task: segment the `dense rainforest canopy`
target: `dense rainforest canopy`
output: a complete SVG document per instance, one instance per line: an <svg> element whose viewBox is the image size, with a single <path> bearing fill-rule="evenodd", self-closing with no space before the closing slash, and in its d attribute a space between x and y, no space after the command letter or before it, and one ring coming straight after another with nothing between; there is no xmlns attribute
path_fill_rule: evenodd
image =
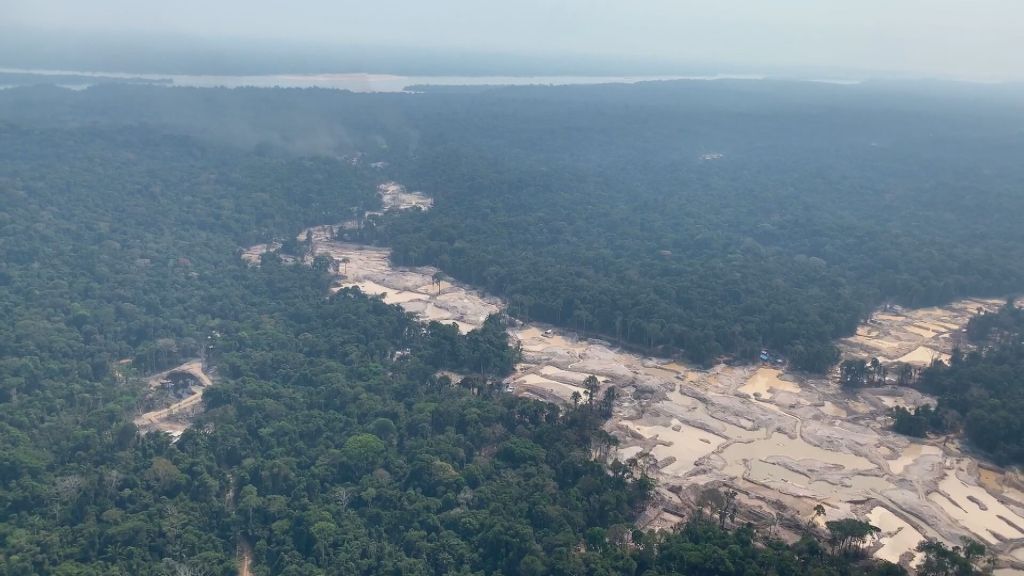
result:
<svg viewBox="0 0 1024 576"><path fill-rule="evenodd" d="M0 574L173 574L187 568L232 575L237 544L251 547L255 574L800 574L901 573L898 567L863 560L858 545L869 526L836 524L829 542L809 536L791 546L723 520L694 518L675 533L655 535L632 530L653 486L635 463L607 469L592 456L612 449L597 409L567 409L505 396L495 380L516 360L498 316L469 336L437 324L420 326L398 308L348 289L328 299L325 274L269 255L254 269L238 258L244 245L294 237L304 226L338 222L375 206L378 180L394 177L437 198L433 211L378 218L362 238L393 246L399 263L429 263L508 298L515 316L549 321L630 344L707 362L722 355L748 356L764 345L779 349L804 368L824 369L836 360L831 342L883 299L919 304L1019 289L1024 235L1013 216L1020 213L1018 109L1001 105L991 114L875 87L669 83L632 87L532 88L405 95L357 95L317 90L190 90L112 85L76 93L44 87L0 91L0 372ZM202 354L206 354L218 383L204 394L205 415L175 443L162 434L139 435L131 422L144 376ZM469 375L457 383L434 376L441 366Z"/></svg>
<svg viewBox="0 0 1024 576"><path fill-rule="evenodd" d="M936 304L961 296L999 295L1018 290L1024 281L1024 232L1016 217L1024 209L1020 95L1011 87L867 83L857 86L771 81L682 81L625 85L424 90L422 94L354 94L325 90L215 90L104 86L74 94L46 87L0 92L0 118L46 123L128 125L139 122L264 152L327 153L390 161L389 174L437 199L436 210L389 220L365 238L393 246L398 264L435 264L453 276L507 297L514 316L553 323L649 350L680 351L693 361L709 362L724 355L753 359L764 346L785 354L798 367L822 372L837 360L832 339L852 332L857 322L883 300L914 306Z"/></svg>

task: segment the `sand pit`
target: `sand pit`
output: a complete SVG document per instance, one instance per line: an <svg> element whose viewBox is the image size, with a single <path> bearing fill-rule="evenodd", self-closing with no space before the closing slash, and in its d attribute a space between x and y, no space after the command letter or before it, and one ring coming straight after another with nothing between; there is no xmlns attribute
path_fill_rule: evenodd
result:
<svg viewBox="0 0 1024 576"><path fill-rule="evenodd" d="M993 469L979 465L977 470L978 476L978 484L991 494L998 496L1001 500L1017 509L1024 510L1024 480L1021 475L1021 469L1001 470ZM1022 547L1020 560L1024 563L1024 547Z"/></svg>
<svg viewBox="0 0 1024 576"><path fill-rule="evenodd" d="M880 389L869 389L868 394L874 405L879 405L887 411L894 408L899 407L910 410L914 410L922 406L927 405L933 408L937 405L937 400L930 396L923 394L912 388L884 388Z"/></svg>
<svg viewBox="0 0 1024 576"><path fill-rule="evenodd" d="M875 336L868 336L859 334L846 339L846 341L862 347L866 349L878 351L884 353L896 350L903 346L900 342L889 341Z"/></svg>
<svg viewBox="0 0 1024 576"><path fill-rule="evenodd" d="M935 446L921 444L919 443L911 443L908 447L899 452L899 456L895 460L890 460L888 464L891 471L895 474L899 474L905 469L924 456L929 456L940 457L942 453L941 449Z"/></svg>
<svg viewBox="0 0 1024 576"><path fill-rule="evenodd" d="M582 386L583 382L587 376L581 373L565 370L552 366L545 366L540 369L540 374L557 381L578 386Z"/></svg>
<svg viewBox="0 0 1024 576"><path fill-rule="evenodd" d="M655 444L651 452L657 459L661 473L683 476L693 469L697 460L711 453L723 443L725 439L697 428L682 423L673 419L669 425L650 425L628 424L632 429Z"/></svg>
<svg viewBox="0 0 1024 576"><path fill-rule="evenodd" d="M916 548L917 544L925 539L918 531L887 509L882 507L875 507L868 515L868 521L882 530L877 541L882 546L873 552L873 556L896 564L900 563L902 556L907 555L911 557L910 566L916 566L923 558L923 554L907 552Z"/></svg>
<svg viewBox="0 0 1024 576"><path fill-rule="evenodd" d="M363 281L345 285L357 287L366 294L376 296L382 296L384 301L389 304L403 304L414 301L427 301L428 295L420 293L391 289L371 281Z"/></svg>
<svg viewBox="0 0 1024 576"><path fill-rule="evenodd" d="M1000 520L991 514L979 520L974 511L952 514L941 493L952 489L949 479L942 490L944 448L892 434L883 415L892 405L914 406L935 401L912 390L884 388L863 390L858 398L843 393L833 381L786 376L771 368L753 369L721 366L707 373L681 367L687 376L666 382L669 375L658 370L639 370L633 386L665 391L663 398L640 411L636 405L624 404L611 431L622 431L623 447L647 445L634 437L637 433L664 438L664 425L657 420L670 415L674 422L711 431L726 441L700 459L698 465L680 470L667 465L657 472L660 483L671 486L721 480L737 486L774 513L805 514L820 502L837 517L875 518L886 525L877 549L878 557L913 562L917 556L913 549L923 535L957 545L961 537L977 533L978 525ZM976 307L976 302L935 309L876 315L861 328L859 336L843 342L844 356L869 359L882 349L893 357L930 362L934 354L941 359L950 346L950 334L960 331ZM998 504L998 500L979 486L964 484L978 502ZM1016 524L1014 512L1004 506L1005 512L998 514ZM741 417L749 424L736 425ZM1008 532L1006 538L1019 537Z"/></svg>
<svg viewBox="0 0 1024 576"><path fill-rule="evenodd" d="M402 185L395 182L387 182L378 186L378 193L384 210L405 210L417 208L419 209L428 210L433 206L433 199L419 192L408 192Z"/></svg>
<svg viewBox="0 0 1024 576"><path fill-rule="evenodd" d="M537 392L541 392L540 396L547 398L545 392L555 395L563 401L567 403L571 402L572 394L578 392L582 402L586 402L587 397L584 388L567 384L546 378L537 374L528 374L513 381L513 386L520 392L532 391ZM593 400L597 401L598 397Z"/></svg>
<svg viewBox="0 0 1024 576"><path fill-rule="evenodd" d="M964 472L967 463L960 459L939 483L938 491L929 495L929 499L939 504L947 514L969 530L984 543L994 544L1004 540L1024 538L1024 519L1008 508L981 487L968 484L958 477L957 471Z"/></svg>
<svg viewBox="0 0 1024 576"><path fill-rule="evenodd" d="M653 378L666 382L671 382L680 376L677 372L657 367L642 366L641 371L642 373Z"/></svg>
<svg viewBox="0 0 1024 576"><path fill-rule="evenodd" d="M799 386L791 382L784 381L780 379L782 371L770 368L760 368L738 391L748 394L761 399L770 399L772 396L772 390L796 393L800 391Z"/></svg>
<svg viewBox="0 0 1024 576"><path fill-rule="evenodd" d="M387 249L340 242L334 239L335 231L352 227L350 222L335 226L315 226L300 232L296 237L301 240L311 239L310 252L305 259L307 263L320 254L333 259L338 277L331 291L354 286L371 295L382 295L386 303L399 305L424 320L456 325L464 333L480 327L489 315L497 313L503 308L500 302L467 287L444 280L437 280L442 276L439 270L431 267L401 268L391 266ZM431 199L418 193L409 193L393 182L382 185L378 190L386 210L399 210L413 208L427 209L433 204ZM260 244L245 250L242 257L248 262L258 265L261 253L276 249L279 245Z"/></svg>
<svg viewBox="0 0 1024 576"><path fill-rule="evenodd" d="M914 334L916 334L925 338L932 338L943 332L945 330L931 330L927 328L923 327L919 324L904 326L906 330Z"/></svg>
<svg viewBox="0 0 1024 576"><path fill-rule="evenodd" d="M553 351L566 351L578 357L588 348L586 343L570 339L559 333L553 333L550 329L545 330L540 327L528 325L512 333L521 344L524 350L536 352Z"/></svg>
<svg viewBox="0 0 1024 576"><path fill-rule="evenodd" d="M250 265L257 265L260 263L261 257L264 253L273 251L278 249L282 246L278 243L271 244L258 244L250 247L243 251L241 258Z"/></svg>
<svg viewBox="0 0 1024 576"><path fill-rule="evenodd" d="M930 348L923 346L919 346L911 352L904 355L897 359L898 362L919 366L927 366L938 360L945 362L949 361L949 355L938 352Z"/></svg>
<svg viewBox="0 0 1024 576"><path fill-rule="evenodd" d="M620 462L624 462L628 459L638 457L645 450L640 446L631 446L624 448L618 449L615 456Z"/></svg>
<svg viewBox="0 0 1024 576"><path fill-rule="evenodd" d="M888 525L876 553L886 559L912 558L919 534L953 543L994 519L991 514L974 520L974 512L954 514L939 492L942 450L936 446L909 441L888 431L884 415L889 405L909 405L921 399L892 391L864 391L860 397L849 397L830 381L785 375L777 369L720 366L708 371L619 351L603 342L582 340L568 333L530 324L509 330L523 350L523 363L509 382L515 392L570 406L574 390L585 399L581 385L586 376L598 375L602 390L613 384L621 389L615 415L606 428L622 442L614 457L625 459L649 452L658 463L654 473L661 486L688 486L714 481L730 483L743 490L752 504L771 514L807 515L816 503L825 503L835 516L884 517ZM338 285L372 282L375 289L399 295L397 303L424 319L458 322L463 331L480 325L486 315L503 309L502 303L463 286L444 284L438 291L434 268L393 269L386 250L348 245L326 239L313 242L318 252L348 259L347 273ZM901 358L927 363L951 348L951 337L970 318L963 305L919 313L912 311L875 316L857 336L842 343L845 356Z"/></svg>
<svg viewBox="0 0 1024 576"><path fill-rule="evenodd" d="M433 279L439 270L429 267L407 268L397 268L390 266L389 250L336 242L325 236L314 235L313 246L314 253L328 255L337 262L345 262L344 267L339 269L340 277L335 284L334 291L346 287L358 287L367 294L383 294L386 303L399 305L426 321L436 321L448 324L455 324L464 333L480 327L489 315L497 313L501 310L500 303L473 290L450 282L443 282L440 291Z"/></svg>
<svg viewBox="0 0 1024 576"><path fill-rule="evenodd" d="M824 401L821 407L821 412L829 416L840 418L845 418L848 414L847 410L840 406L830 401Z"/></svg>
<svg viewBox="0 0 1024 576"><path fill-rule="evenodd" d="M742 475L742 468L750 461L764 460L773 456L783 456L801 463L801 467L808 471L815 469L841 471L848 473L855 471L867 471L877 468L875 464L862 457L842 452L826 450L812 445L801 439L796 439L777 433L770 437L751 442L734 444L722 452L722 456L728 464L724 471L728 475Z"/></svg>
<svg viewBox="0 0 1024 576"><path fill-rule="evenodd" d="M911 310L894 307L887 311L876 312L858 330L855 336L840 340L839 344L845 358L869 358L876 357L884 363L903 362L919 366L928 366L934 357L946 361L950 352L962 339L961 329L965 326L969 318L981 310L994 311L1002 304L1002 300L968 299L945 306Z"/></svg>
<svg viewBox="0 0 1024 576"><path fill-rule="evenodd" d="M979 478L979 484L991 493L998 494L1005 492L1004 480L1004 476L1002 473L986 468L979 468L978 472Z"/></svg>
<svg viewBox="0 0 1024 576"><path fill-rule="evenodd" d="M661 368L679 373L680 374L685 374L693 372L694 368L677 362L669 362L664 364L660 365Z"/></svg>

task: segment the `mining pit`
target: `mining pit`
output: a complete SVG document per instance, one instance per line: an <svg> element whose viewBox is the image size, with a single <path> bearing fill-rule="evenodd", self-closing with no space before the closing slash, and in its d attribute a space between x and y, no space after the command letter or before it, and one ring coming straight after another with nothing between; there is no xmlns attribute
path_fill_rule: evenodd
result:
<svg viewBox="0 0 1024 576"><path fill-rule="evenodd" d="M850 516L870 521L882 530L869 549L877 557L912 567L920 558L914 547L923 536L956 545L966 536L985 543L998 556L998 573L1004 576L1024 567L1024 480L1018 471L997 468L964 450L956 438L911 439L888 431L892 406L915 406L936 401L912 389L887 386L850 392L839 389L836 375L817 377L787 372L776 366L716 366L706 371L668 359L645 357L617 349L611 344L536 324L511 326L510 335L522 348L522 362L506 383L515 394L568 405L588 375L598 376L602 390L615 385L620 393L606 428L619 442L608 458L635 459L658 481L656 503L641 517L641 527L667 528L683 520L704 487L729 486L737 490L747 519L760 526L783 517L776 534L794 540L805 526ZM479 327L488 315L505 309L500 300L458 283L442 280L437 268L399 268L390 263L387 249L334 242L335 226L311 228L312 248L307 260L324 253L340 265L335 289L356 286L424 319L456 324L463 332ZM1001 300L966 299L946 306L912 310L886 305L858 328L856 335L838 342L844 357L925 366L936 359L943 360L962 341L964 325L977 311L997 309ZM428 209L432 204L390 183L380 188L385 209ZM245 251L247 259L257 262L265 245ZM824 506L825 518L813 515L817 504Z"/></svg>

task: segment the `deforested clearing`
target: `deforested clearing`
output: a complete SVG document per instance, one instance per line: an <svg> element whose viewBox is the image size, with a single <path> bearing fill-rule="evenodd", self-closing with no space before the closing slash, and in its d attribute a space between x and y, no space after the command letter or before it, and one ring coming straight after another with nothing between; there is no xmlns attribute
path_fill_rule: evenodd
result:
<svg viewBox="0 0 1024 576"><path fill-rule="evenodd" d="M148 379L151 396L164 391L159 397L171 400L170 404L141 414L135 418L134 423L142 431L164 431L177 438L191 425L191 421L202 409L201 401L204 390L213 385L213 382L203 369L203 363L199 360L192 360L172 369L153 376Z"/></svg>
<svg viewBox="0 0 1024 576"><path fill-rule="evenodd" d="M1023 506L984 489L977 462L954 442L912 439L889 432L887 410L893 406L915 406L934 401L911 389L864 389L851 396L830 377L812 377L769 366L716 366L707 371L675 361L645 357L617 349L614 345L538 324L524 324L509 330L523 352L523 362L506 381L512 392L566 405L587 400L581 382L590 375L598 376L602 392L613 385L621 391L606 429L620 441L613 458L643 458L661 486L649 517L653 526L665 524L672 510L692 508L701 487L723 482L737 489L753 514L768 513L807 519L819 503L836 515L849 515L885 524L871 551L877 557L911 566L920 557L913 551L921 535L953 544L968 536L989 543L1005 562L1016 561L1008 554L1024 537L1014 526L1024 526L1024 520L1011 507ZM466 286L449 282L438 289L438 269L427 267L394 267L386 249L336 242L322 229L313 235L312 254L325 254L346 266L335 287L355 287L380 295L427 321L456 322L462 331L476 328L489 315L506 309L504 302ZM859 327L857 335L839 342L845 357L905 362L923 366L947 358L968 319L979 310L994 310L1001 301L968 299L945 306L917 310L890 307L875 314ZM984 502L990 512L983 512L977 502Z"/></svg>

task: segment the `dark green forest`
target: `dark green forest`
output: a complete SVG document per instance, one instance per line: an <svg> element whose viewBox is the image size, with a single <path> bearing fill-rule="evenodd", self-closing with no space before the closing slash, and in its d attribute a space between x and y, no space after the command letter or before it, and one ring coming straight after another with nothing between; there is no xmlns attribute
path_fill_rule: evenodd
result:
<svg viewBox="0 0 1024 576"><path fill-rule="evenodd" d="M823 371L837 360L832 342L883 300L923 306L957 297L1010 293L1021 285L1020 111L997 94L977 105L960 96L928 98L887 87L665 83L633 87L527 88L410 95L359 95L319 90L206 90L112 85L76 92L40 87L0 91L0 344L0 575L178 574L184 568L234 575L239 541L252 548L255 574L630 574L900 574L901 568L864 559L860 546L871 527L852 521L786 545L761 530L700 513L673 533L645 534L632 524L651 496L652 482L634 461L607 468L594 455L613 449L599 410L587 405L570 410L504 395L500 379L516 361L499 316L465 337L438 323L422 327L400 309L347 289L330 298L325 273L268 255L257 268L239 259L243 246L294 237L305 226L338 222L376 206L375 184L391 177L436 197L434 210L377 218L361 239L392 246L398 264L436 264L449 274L506 297L516 318L547 321L636 347L708 362L726 355L743 360L765 346L782 352L798 367ZM147 375L204 353L218 382L204 394L205 415L175 443L163 434L140 435L131 421ZM1015 458L1020 433L983 444L984 428L972 433L970 414L984 403L962 408L968 432L985 449ZM968 575L972 551L932 548L930 559ZM434 376L441 367L470 375L458 383Z"/></svg>

